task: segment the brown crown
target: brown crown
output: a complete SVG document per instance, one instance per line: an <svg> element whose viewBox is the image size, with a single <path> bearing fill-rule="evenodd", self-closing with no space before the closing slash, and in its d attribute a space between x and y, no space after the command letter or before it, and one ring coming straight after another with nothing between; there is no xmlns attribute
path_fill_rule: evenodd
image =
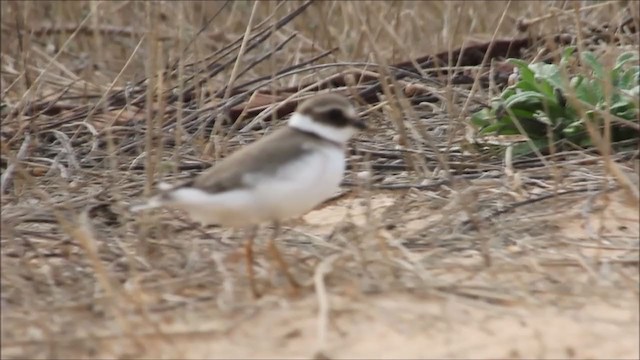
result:
<svg viewBox="0 0 640 360"><path fill-rule="evenodd" d="M311 117L318 122L336 127L342 127L351 126L359 129L363 129L367 126L358 118L353 105L347 98L336 94L324 94L317 95L302 102L297 108L297 112Z"/></svg>

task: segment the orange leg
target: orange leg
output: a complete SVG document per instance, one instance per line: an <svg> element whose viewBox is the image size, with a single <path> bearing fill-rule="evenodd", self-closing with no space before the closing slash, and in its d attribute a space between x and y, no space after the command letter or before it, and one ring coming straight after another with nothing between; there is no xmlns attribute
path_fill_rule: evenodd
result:
<svg viewBox="0 0 640 360"><path fill-rule="evenodd" d="M258 227L254 226L248 230L248 236L245 244L246 266L249 283L252 294L256 299L260 297L255 281L255 274L253 266L254 259L253 252L253 243L257 233Z"/></svg>
<svg viewBox="0 0 640 360"><path fill-rule="evenodd" d="M268 243L268 247L271 254L275 260L280 269L283 273L287 279L289 283L295 292L301 287L290 272L288 266L279 250L276 245L275 241L279 234L280 230L280 226L279 222L274 222L274 230L271 238Z"/></svg>

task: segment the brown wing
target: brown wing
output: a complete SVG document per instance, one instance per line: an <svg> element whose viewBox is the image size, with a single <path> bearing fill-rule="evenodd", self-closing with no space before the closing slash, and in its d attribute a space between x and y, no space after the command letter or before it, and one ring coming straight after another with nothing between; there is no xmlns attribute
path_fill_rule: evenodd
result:
<svg viewBox="0 0 640 360"><path fill-rule="evenodd" d="M319 141L312 136L287 127L285 127L233 153L193 179L187 186L191 186L205 190L211 193L222 192L249 186L244 180L243 176L249 172L271 174L275 172L279 164L304 155L310 151L312 147L306 145Z"/></svg>

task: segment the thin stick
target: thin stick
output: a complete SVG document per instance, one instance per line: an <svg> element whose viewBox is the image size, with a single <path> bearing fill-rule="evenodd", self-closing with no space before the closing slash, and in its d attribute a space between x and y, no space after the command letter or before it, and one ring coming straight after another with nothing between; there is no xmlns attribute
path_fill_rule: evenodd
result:
<svg viewBox="0 0 640 360"><path fill-rule="evenodd" d="M243 39L237 56L236 57L235 61L226 90L224 94L223 101L227 100L230 95L240 67L241 60L247 48L247 44L249 40L253 22L258 4L259 2L255 1L245 30ZM227 117L221 114L215 118L216 119L207 144L204 149L204 153L206 154L210 153L210 149L215 145L216 153L215 159L219 158L221 144L216 142L215 140L222 123Z"/></svg>
<svg viewBox="0 0 640 360"><path fill-rule="evenodd" d="M317 267L314 274L314 284L318 301L317 337L317 343L316 354L321 353L325 349L329 316L329 301L324 280L325 275L331 272L332 264L339 258L340 254L334 254L322 260L322 261Z"/></svg>
<svg viewBox="0 0 640 360"><path fill-rule="evenodd" d="M245 243L245 248L246 266L247 274L251 291L254 298L258 299L260 296L255 283L255 273L253 267L253 258L254 260L253 251L253 246L254 240L257 234L258 228L255 226L248 230L248 236Z"/></svg>
<svg viewBox="0 0 640 360"><path fill-rule="evenodd" d="M84 25L92 16L92 12L90 11L81 22L78 27L69 37L63 44L58 51L50 60L44 68L36 78L28 89L15 107L17 109L22 109L31 98L32 91L39 83L42 77L46 74L49 69L71 42L79 32Z"/></svg>
<svg viewBox="0 0 640 360"><path fill-rule="evenodd" d="M230 77L225 94L223 99L225 100L229 97L238 72L241 59L245 52L247 44L249 40L253 22L257 7L259 2L255 2L250 15L245 31L242 43L233 68Z"/></svg>
<svg viewBox="0 0 640 360"><path fill-rule="evenodd" d="M13 172L18 163L23 160L27 153L27 151L31 142L31 134L27 133L21 145L15 158L0 177L0 194L4 194L6 188L10 185Z"/></svg>

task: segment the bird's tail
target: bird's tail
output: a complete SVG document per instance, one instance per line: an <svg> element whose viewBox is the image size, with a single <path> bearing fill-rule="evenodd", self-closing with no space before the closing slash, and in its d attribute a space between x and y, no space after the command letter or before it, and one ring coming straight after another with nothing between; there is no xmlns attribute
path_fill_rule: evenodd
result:
<svg viewBox="0 0 640 360"><path fill-rule="evenodd" d="M161 193L154 196L147 200L147 202L142 204L132 206L128 209L132 212L138 212L142 211L156 208L161 207L167 204L169 199L166 194L175 187L165 182L157 184L159 185L157 186Z"/></svg>

